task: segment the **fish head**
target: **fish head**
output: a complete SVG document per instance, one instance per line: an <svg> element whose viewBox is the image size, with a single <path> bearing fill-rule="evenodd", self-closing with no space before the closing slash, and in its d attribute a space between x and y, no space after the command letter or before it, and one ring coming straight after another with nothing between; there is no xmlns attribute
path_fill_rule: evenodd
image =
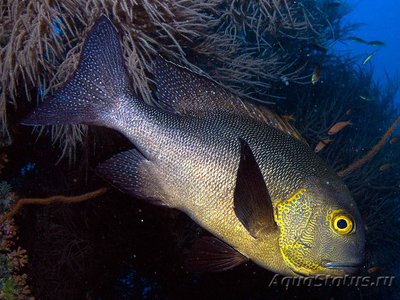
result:
<svg viewBox="0 0 400 300"><path fill-rule="evenodd" d="M287 199L278 201L275 206L275 220L279 228L279 248L284 261L293 272L305 276L324 275L339 276L350 275L358 272L363 263L365 242L364 226L359 211L348 190L339 179L331 183L314 178L304 187L300 189Z"/></svg>

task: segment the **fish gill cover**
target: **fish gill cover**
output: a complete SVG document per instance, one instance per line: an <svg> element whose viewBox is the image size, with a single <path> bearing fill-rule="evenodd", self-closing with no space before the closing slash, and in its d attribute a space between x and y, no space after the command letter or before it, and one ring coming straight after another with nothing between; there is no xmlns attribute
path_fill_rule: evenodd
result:
<svg viewBox="0 0 400 300"><path fill-rule="evenodd" d="M399 113L392 101L399 83L391 80L386 87L373 82L371 70L351 57L337 56L332 47L333 43L351 38L353 26L344 23L343 18L349 11L349 5L339 1L300 1L278 0L248 1L59 1L9 1L1 2L0 20L1 98L2 134L1 174L17 197L50 196L57 194L78 195L105 184L94 175L92 168L112 154L130 147L118 134L105 129L69 125L38 129L32 136L30 130L19 126L18 121L40 101L61 86L76 69L83 40L92 25L104 12L112 19L122 39L125 61L137 94L149 103L153 103L151 65L158 54L215 80L236 93L259 102L275 103L272 108L294 125L313 148L323 141L318 148L320 155L337 171L343 170L353 162L365 156L380 140ZM199 298L308 298L311 291L315 298L358 299L396 296L396 287L375 288L343 287L301 287L286 291L284 287L267 287L273 274L249 264L225 273L209 274L191 274L182 269L182 253L191 248L189 243L203 231L186 217L173 210L151 207L115 191L88 202L76 204L53 204L42 207L25 207L14 220L18 225L19 245L28 251L28 264L23 266L32 294L39 299L129 299L133 297L169 299L193 295ZM366 274L398 275L399 223L399 155L398 133L393 132L372 159L343 177L358 205L366 224ZM128 270L130 275L129 291L120 291ZM29 298L30 294L15 290L15 296ZM49 135L57 147L49 148ZM2 262L7 256L7 252L2 252ZM35 143L37 133L43 134ZM7 190L3 199L9 199Z"/></svg>

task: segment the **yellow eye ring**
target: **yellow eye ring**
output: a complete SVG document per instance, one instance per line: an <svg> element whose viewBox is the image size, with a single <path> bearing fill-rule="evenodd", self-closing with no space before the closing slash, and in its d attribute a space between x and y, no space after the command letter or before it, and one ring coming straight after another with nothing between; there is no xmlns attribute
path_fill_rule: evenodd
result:
<svg viewBox="0 0 400 300"><path fill-rule="evenodd" d="M344 235L350 233L353 229L353 222L348 216L344 215L335 215L332 221L333 227L333 228L336 232L342 235Z"/></svg>

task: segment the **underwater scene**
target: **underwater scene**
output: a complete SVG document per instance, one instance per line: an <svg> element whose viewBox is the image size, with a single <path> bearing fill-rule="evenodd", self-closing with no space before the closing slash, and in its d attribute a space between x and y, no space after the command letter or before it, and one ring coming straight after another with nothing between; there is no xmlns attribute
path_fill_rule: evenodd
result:
<svg viewBox="0 0 400 300"><path fill-rule="evenodd" d="M400 299L400 83L399 26L400 2L395 0L129 0L0 0L0 300L217 299Z"/></svg>

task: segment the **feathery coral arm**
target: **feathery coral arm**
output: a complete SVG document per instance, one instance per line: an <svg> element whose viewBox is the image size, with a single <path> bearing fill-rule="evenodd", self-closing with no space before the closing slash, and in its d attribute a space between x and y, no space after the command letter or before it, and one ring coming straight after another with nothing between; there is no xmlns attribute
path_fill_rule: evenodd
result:
<svg viewBox="0 0 400 300"><path fill-rule="evenodd" d="M29 204L34 204L45 205L53 203L73 203L82 202L102 195L110 189L107 187L103 187L94 191L79 195L75 196L71 196L57 195L46 198L25 198L19 199L11 209L0 218L0 226L5 222L13 217L19 210L23 206Z"/></svg>
<svg viewBox="0 0 400 300"><path fill-rule="evenodd" d="M344 169L337 172L337 174L341 177L348 175L360 167L366 162L376 155L379 150L383 147L385 143L391 135L394 130L400 121L400 114L386 132L376 145L368 152L365 156L349 165L348 167Z"/></svg>

